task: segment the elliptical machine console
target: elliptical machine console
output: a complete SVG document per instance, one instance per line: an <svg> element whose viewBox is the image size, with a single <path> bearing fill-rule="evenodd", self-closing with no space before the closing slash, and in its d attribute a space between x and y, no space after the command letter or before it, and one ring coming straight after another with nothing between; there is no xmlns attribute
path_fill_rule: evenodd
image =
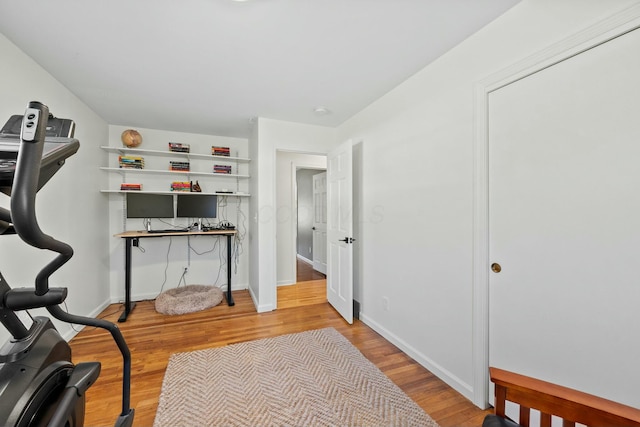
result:
<svg viewBox="0 0 640 427"><path fill-rule="evenodd" d="M116 325L108 321L69 314L60 307L67 297L67 288L49 287L49 277L72 257L73 249L68 245L42 232L36 219L35 208L36 193L62 166L66 159L79 149L79 141L73 138L74 123L70 120L56 119L49 114L48 106L32 100L21 118L12 117L0 133L0 191L10 196L10 210L0 207L0 235L16 234L26 243L36 248L50 250L58 254L53 260L43 267L36 276L34 287L12 289L0 272L0 321L12 336L0 349L0 426L84 426L85 392L98 378L101 366L99 362L72 363L70 346L60 335L48 317L36 316L28 329L15 312L44 307L55 318L64 322L102 328L110 332L122 355L123 361L123 385L122 410L115 423L116 427L133 425L134 411L130 406L130 380L131 358L126 342ZM48 126L48 122L65 125L59 127L69 134L65 136L49 136L47 131L57 126ZM20 135L13 131L19 121Z"/></svg>

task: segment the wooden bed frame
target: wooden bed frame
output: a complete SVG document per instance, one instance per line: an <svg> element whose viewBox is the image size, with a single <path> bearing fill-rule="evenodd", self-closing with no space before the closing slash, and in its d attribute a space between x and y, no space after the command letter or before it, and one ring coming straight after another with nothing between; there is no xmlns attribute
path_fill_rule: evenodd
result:
<svg viewBox="0 0 640 427"><path fill-rule="evenodd" d="M519 425L529 427L531 408L540 411L540 427L551 427L551 415L559 417L563 420L563 427L573 426L577 423L595 427L640 426L640 409L635 408L572 389L493 367L490 367L490 374L491 380L495 385L495 416L506 418L505 411L505 401L515 402L520 405Z"/></svg>

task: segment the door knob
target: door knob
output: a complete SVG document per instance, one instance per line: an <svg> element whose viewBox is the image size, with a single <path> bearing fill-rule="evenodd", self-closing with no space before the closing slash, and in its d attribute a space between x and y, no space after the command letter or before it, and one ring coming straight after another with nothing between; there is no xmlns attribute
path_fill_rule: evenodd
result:
<svg viewBox="0 0 640 427"><path fill-rule="evenodd" d="M312 227L312 230L316 230L316 227Z"/></svg>
<svg viewBox="0 0 640 427"><path fill-rule="evenodd" d="M501 265L497 263L493 263L492 265L491 263L491 269L494 273L498 273L501 272Z"/></svg>

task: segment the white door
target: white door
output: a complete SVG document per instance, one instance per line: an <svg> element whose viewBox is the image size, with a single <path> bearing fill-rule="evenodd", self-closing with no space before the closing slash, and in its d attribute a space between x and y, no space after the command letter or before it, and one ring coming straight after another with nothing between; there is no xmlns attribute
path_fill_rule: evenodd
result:
<svg viewBox="0 0 640 427"><path fill-rule="evenodd" d="M312 225L313 268L318 271L326 275L327 269L327 192L326 187L327 173L323 172L313 176L313 227Z"/></svg>
<svg viewBox="0 0 640 427"><path fill-rule="evenodd" d="M640 246L640 55L640 30L636 30L509 85L489 95L489 242L490 264L499 264L489 276L489 365L551 381L633 406L640 404Z"/></svg>
<svg viewBox="0 0 640 427"><path fill-rule="evenodd" d="M347 141L328 154L327 163L327 205L328 209L327 226L327 244L328 252L327 297L329 302L342 316L349 323L353 323L353 266L352 205L352 141Z"/></svg>

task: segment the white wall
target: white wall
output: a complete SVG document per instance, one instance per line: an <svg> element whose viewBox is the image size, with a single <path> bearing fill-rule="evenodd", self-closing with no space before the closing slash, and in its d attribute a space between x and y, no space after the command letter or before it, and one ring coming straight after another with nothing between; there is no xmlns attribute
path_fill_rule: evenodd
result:
<svg viewBox="0 0 640 427"><path fill-rule="evenodd" d="M174 236L156 239L140 239L140 247L132 249L132 300L154 299L161 291L176 287L180 284L193 284L214 285L226 288L226 237L183 237ZM168 142L177 142L190 145L191 154L210 154L212 145L230 147L232 157L249 158L247 139L172 132L152 129L136 128L144 139L139 149L168 151ZM232 266L232 289L247 289L249 278L248 218L249 202L247 197L219 197L217 221L227 220L237 226L238 234L236 238L242 241L237 267ZM110 268L111 302L124 301L124 259L125 243L123 239L110 238ZM108 173L109 189L118 189L122 181L143 183L143 190L169 191L172 181L188 180L185 176L136 174L130 172L124 177L119 173ZM143 229L142 219L125 219L124 194L104 194L109 200L109 235L112 236L123 231ZM249 193L249 180L226 177L192 176L193 181L197 180L205 193L224 189ZM151 170L168 170L169 160L182 160L170 157L141 154L145 161L145 168ZM152 219L152 228L161 229L170 228L174 225L187 226L189 220L181 218L165 219ZM190 161L191 171L212 172L215 160L194 158ZM122 147L121 132L131 127L109 125L109 146ZM249 164L245 162L232 163L232 174L249 174ZM108 166L117 167L117 154L110 154ZM184 266L188 268L188 272L181 283Z"/></svg>
<svg viewBox="0 0 640 427"><path fill-rule="evenodd" d="M97 148L107 142L107 123L98 116L50 75L2 35L0 35L0 82L0 120L3 124L12 114L23 114L29 101L37 100L47 104L54 116L73 119L77 125L75 136L80 142L80 149L43 188L38 194L36 206L39 225L44 232L71 245L74 250L74 257L50 278L50 287L68 287L66 309L73 314L94 316L105 307L109 299L109 243L111 239L105 226L108 218L107 198L99 192L100 176L96 167L104 160L104 154ZM31 287L39 270L54 257L52 252L34 249L26 245L16 236L0 236L0 269L11 287ZM59 322L55 322L64 337L69 338L75 334L69 325ZM1 194L0 205L9 208L9 198ZM48 314L43 310L33 310L33 314ZM0 340L8 335L3 329L0 333Z"/></svg>
<svg viewBox="0 0 640 427"><path fill-rule="evenodd" d="M253 272L258 281L259 291L253 293L259 295L257 307L259 312L268 311L276 309L277 263L277 250L276 239L277 225L276 214L277 210L276 187L276 154L277 150L286 151L295 151L308 154L325 154L333 147L337 145L336 129L317 126L311 126L262 118L258 118L256 125L258 129L253 132L258 136L256 144L252 146L252 158L256 158L257 175L254 182L257 187L256 192L252 192L252 202L256 205L251 214L252 230L256 230L252 238L257 239L252 249L252 257L256 250L260 258L257 264L251 264L258 270ZM254 224L260 223L258 227L254 228Z"/></svg>
<svg viewBox="0 0 640 427"><path fill-rule="evenodd" d="M296 176L295 171L297 167L326 169L326 156L313 155L290 152L278 151L276 155L276 209L275 213L276 219L277 253L277 285L288 285L296 282L296 238L297 208L295 203L296 189Z"/></svg>
<svg viewBox="0 0 640 427"><path fill-rule="evenodd" d="M361 269L361 318L367 323L469 398L473 397L472 301L474 84L483 78L566 37L635 2L626 0L604 2L597 0L526 0L339 127L338 141L352 138L362 141L362 209L360 213ZM383 309L382 298L389 298L389 310Z"/></svg>
<svg viewBox="0 0 640 427"><path fill-rule="evenodd" d="M260 267L262 259L260 251L259 238L261 226L258 220L259 204L259 167L260 163L259 152L259 127L255 122L251 129L251 133L248 141L249 147L249 155L252 160L249 166L250 176L254 177L249 182L250 195L252 195L249 201L249 220L251 231L249 235L248 242L249 251L250 255L249 260L249 292L258 311L262 311L260 308Z"/></svg>

